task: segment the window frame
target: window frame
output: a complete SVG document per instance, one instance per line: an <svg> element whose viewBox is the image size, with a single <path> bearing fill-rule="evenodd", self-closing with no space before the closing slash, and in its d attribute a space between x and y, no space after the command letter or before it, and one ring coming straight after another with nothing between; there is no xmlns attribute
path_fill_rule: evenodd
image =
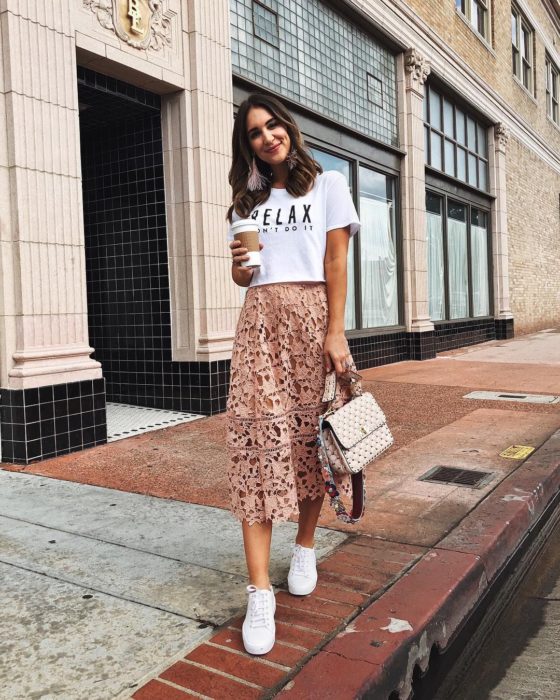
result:
<svg viewBox="0 0 560 700"><path fill-rule="evenodd" d="M404 328L403 272L402 245L402 230L400 194L400 172L358 153L337 147L331 143L327 144L302 128L302 133L305 138L305 143L311 148L345 160L350 163L350 186L355 207L360 217L360 167L364 167L382 174L394 180L394 202L395 239L397 258L397 284L398 306L397 311L398 317L396 325L388 326L363 326L362 291L360 246L361 230L354 235L353 255L354 275L354 295L356 328L345 329L345 333L348 338L357 338L382 333L395 332ZM301 121L298 116L298 123L302 126Z"/></svg>
<svg viewBox="0 0 560 700"><path fill-rule="evenodd" d="M534 59L535 33L534 29L523 13L516 4L512 1L511 10L511 18L515 18L516 30L515 43L513 36L513 22L511 27L512 55L512 70L514 76L520 84L530 95L534 97L535 88L534 65ZM525 44L525 56L522 50L522 37L525 30L528 40Z"/></svg>
<svg viewBox="0 0 560 700"><path fill-rule="evenodd" d="M491 33L491 0L455 0L456 11L463 15L474 32L484 39L488 43L490 43ZM475 25L474 18L473 6L477 6L477 16L479 20ZM482 32L480 26L480 18L482 18Z"/></svg>
<svg viewBox="0 0 560 700"><path fill-rule="evenodd" d="M545 53L545 84L547 117L558 126L560 126L560 71L557 66L548 53Z"/></svg>
<svg viewBox="0 0 560 700"><path fill-rule="evenodd" d="M430 81L426 86L424 100L425 163L426 167L430 168L455 182L488 195L490 186L488 125L460 101ZM442 140L441 158L442 168L432 165L432 144L431 131L437 134ZM430 99L431 92L437 93L440 100L439 118L440 128L432 125L432 119ZM453 157L454 165L452 174L447 171L445 147L446 141L453 143ZM452 110L452 136L446 133L445 118L445 102L450 103ZM469 154L476 159L476 184L469 183ZM465 154L465 179L458 177L458 152L462 150ZM457 110L463 115L464 125L464 142L459 141L457 129L458 122ZM468 146L468 129L469 119L474 122L475 132L475 147ZM479 163L483 163L485 168L486 188L480 187L480 167ZM484 133L485 144L484 153L479 151L480 130ZM426 140L426 134L431 135Z"/></svg>
<svg viewBox="0 0 560 700"><path fill-rule="evenodd" d="M444 271L444 318L436 320L430 319L435 326L445 324L494 318L493 270L491 217L491 204L480 197L473 197L455 187L448 187L436 181L436 178L427 178L425 191L441 198L442 202L442 227ZM451 200L466 206L467 228L468 297L468 316L461 318L449 318L450 299L449 278L448 231L448 203ZM472 209L482 210L486 214L487 224L487 242L489 313L485 316L473 316L472 256L471 228L472 224Z"/></svg>

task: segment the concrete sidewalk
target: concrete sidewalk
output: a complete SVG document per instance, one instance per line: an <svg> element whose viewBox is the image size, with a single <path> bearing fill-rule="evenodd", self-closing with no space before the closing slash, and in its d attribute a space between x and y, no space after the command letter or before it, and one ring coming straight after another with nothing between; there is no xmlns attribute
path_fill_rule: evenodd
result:
<svg viewBox="0 0 560 700"><path fill-rule="evenodd" d="M558 490L560 478L560 403L542 404L462 398L473 390L560 395L560 334L552 330L508 341L498 341L442 355L428 362L407 362L363 371L367 389L373 391L386 412L395 436L395 446L367 471L368 502L366 515L357 527L340 525L325 506L322 519L325 555L335 544L339 547L320 563L320 586L310 598L298 599L278 591L278 645L265 659L250 658L242 651L240 632L241 617L234 615L215 629L228 616L208 609L204 618L206 627L177 645L169 652L149 623L143 626L139 639L131 628L130 646L140 663L119 662L117 673L139 689L126 691L121 684L121 696L143 700L272 696L354 698L370 691L370 697L386 698L392 691L407 698L415 666L425 667L433 643L443 649L512 552ZM162 509L158 547L166 545L166 558L188 564L200 541L231 523L227 552L209 543L200 565L210 555L220 573L232 576L222 594L229 612L244 610L235 581L245 575L237 525L218 509L228 505L224 473L224 416L217 416L19 469L10 478L40 481L34 474L110 489L166 498L207 507L209 525L181 539L181 522ZM481 490L417 480L436 465L492 472L491 480ZM273 556L281 590L294 529L281 528ZM173 592L179 607L168 611L166 587L156 575L148 603L168 614L185 613L180 587ZM14 524L11 530L25 556L9 565L34 571L41 558ZM121 546L137 548L135 510L124 510L120 542ZM527 459L509 459L499 454L512 445L529 445L537 450ZM119 578L141 565L144 583L156 565L120 562ZM47 666L50 658L37 643L33 666ZM103 529L107 513L91 514ZM17 614L28 615L25 599L22 595ZM40 527L57 527L47 514ZM96 569L113 566L110 560L100 559ZM57 576L48 567L43 573L46 580ZM185 513L185 526L199 518ZM204 599L206 586L192 593ZM65 692L65 699L85 697ZM91 640L86 624L83 637ZM156 652L150 664L149 650Z"/></svg>

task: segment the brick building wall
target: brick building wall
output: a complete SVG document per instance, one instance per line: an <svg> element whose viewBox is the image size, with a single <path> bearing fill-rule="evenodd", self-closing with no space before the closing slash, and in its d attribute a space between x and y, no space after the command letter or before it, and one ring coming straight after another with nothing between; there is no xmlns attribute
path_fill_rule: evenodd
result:
<svg viewBox="0 0 560 700"><path fill-rule="evenodd" d="M560 68L560 58L555 46L560 46L560 20L553 18L542 0L521 0L518 6L532 24L534 31L533 62L534 95L530 94L513 75L511 52L511 0L490 0L490 34L488 44L475 32L455 6L455 0L407 0L406 4L438 35L467 67L471 68L486 84L489 91L497 94L504 102L504 108L512 110L526 129L526 144L510 137L507 149L507 188L510 296L516 335L560 324L560 211L559 207L560 174L539 157L531 145L548 148L558 156L560 152L560 128L547 117L545 59L547 50Z"/></svg>
<svg viewBox="0 0 560 700"><path fill-rule="evenodd" d="M484 42L455 8L455 0L407 0L406 4L414 10L457 55L487 83L488 87L499 95L551 145L560 151L560 129L547 118L545 84L545 40L551 46L560 42L560 20L556 25L540 0L525 0L525 4L536 21L536 37L534 49L535 83L535 96L531 96L513 75L511 52L511 0L494 0L490 2L491 14L491 30L490 45Z"/></svg>
<svg viewBox="0 0 560 700"><path fill-rule="evenodd" d="M516 333L527 333L557 325L560 321L560 206L559 202L560 184L560 175L547 166L532 152L513 138L508 143L507 177L510 279L511 306L514 316Z"/></svg>

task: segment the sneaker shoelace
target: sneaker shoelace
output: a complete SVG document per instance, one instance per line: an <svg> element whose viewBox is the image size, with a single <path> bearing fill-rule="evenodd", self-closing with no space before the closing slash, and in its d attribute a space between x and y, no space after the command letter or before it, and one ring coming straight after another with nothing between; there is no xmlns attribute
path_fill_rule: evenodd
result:
<svg viewBox="0 0 560 700"><path fill-rule="evenodd" d="M270 613L270 592L265 590L257 589L250 586L249 605L249 622L251 628L270 627L271 616Z"/></svg>
<svg viewBox="0 0 560 700"><path fill-rule="evenodd" d="M309 576L311 572L311 556L308 556L302 547L297 547L294 553L294 573L303 575L304 576Z"/></svg>

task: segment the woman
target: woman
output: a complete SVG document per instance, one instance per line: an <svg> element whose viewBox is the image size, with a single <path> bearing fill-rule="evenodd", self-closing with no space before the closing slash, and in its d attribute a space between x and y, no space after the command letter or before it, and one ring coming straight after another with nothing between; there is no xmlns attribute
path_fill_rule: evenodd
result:
<svg viewBox="0 0 560 700"><path fill-rule="evenodd" d="M231 382L226 417L232 511L242 522L244 545L250 583L247 613L243 626L243 642L248 653L265 654L273 647L275 639L275 601L268 574L272 524L299 513L298 530L288 579L289 591L295 595L311 594L317 582L314 536L325 492L315 443L318 417L323 411L322 396L326 372L335 369L340 376L352 362L344 331L348 240L359 228L359 221L344 177L336 171L325 172L304 148L302 136L292 116L276 98L253 94L240 106L233 130L233 160L228 179L232 187L232 203L228 213L229 222L251 217L259 225L262 263L259 269L240 266L248 258L246 249L229 234L232 262L232 277L237 286L249 287L237 327L231 367ZM339 388L338 404L346 401ZM348 483L338 485L348 492Z"/></svg>

